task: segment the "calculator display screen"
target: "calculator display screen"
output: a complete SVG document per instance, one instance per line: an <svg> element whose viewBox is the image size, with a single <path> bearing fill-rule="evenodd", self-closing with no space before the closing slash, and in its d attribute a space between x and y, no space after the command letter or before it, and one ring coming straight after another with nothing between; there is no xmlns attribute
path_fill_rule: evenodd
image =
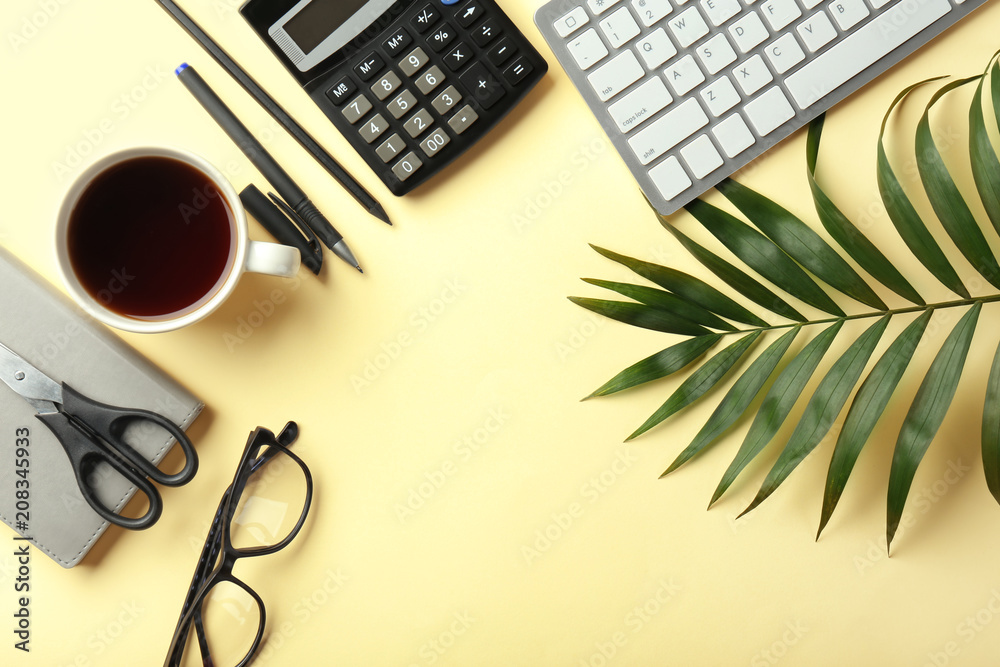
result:
<svg viewBox="0 0 1000 667"><path fill-rule="evenodd" d="M309 53L339 28L362 7L366 4L367 0L313 0L284 24L285 31L304 53Z"/></svg>

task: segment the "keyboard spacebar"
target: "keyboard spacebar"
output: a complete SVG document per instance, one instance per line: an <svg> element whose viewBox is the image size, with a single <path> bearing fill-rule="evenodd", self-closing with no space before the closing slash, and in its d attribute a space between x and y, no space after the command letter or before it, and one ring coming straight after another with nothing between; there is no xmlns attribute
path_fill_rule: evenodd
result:
<svg viewBox="0 0 1000 667"><path fill-rule="evenodd" d="M948 0L904 0L885 12L785 79L788 91L799 108L806 109L888 54L950 11L951 6Z"/></svg>

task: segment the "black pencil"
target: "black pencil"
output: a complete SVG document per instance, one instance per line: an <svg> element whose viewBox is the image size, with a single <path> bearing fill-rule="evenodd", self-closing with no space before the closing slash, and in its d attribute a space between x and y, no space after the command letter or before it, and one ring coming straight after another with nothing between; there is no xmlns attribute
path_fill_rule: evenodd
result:
<svg viewBox="0 0 1000 667"><path fill-rule="evenodd" d="M172 0L156 0L223 68L335 178L373 216L391 225L392 223L382 206L348 173L244 70L189 16Z"/></svg>

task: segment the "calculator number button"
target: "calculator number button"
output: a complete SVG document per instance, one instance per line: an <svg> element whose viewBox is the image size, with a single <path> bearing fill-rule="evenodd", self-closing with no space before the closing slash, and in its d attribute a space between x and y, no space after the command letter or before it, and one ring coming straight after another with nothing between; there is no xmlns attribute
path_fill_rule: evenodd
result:
<svg viewBox="0 0 1000 667"><path fill-rule="evenodd" d="M372 53L367 56L364 60L355 66L354 71L362 81L369 81L384 67L384 63L379 55Z"/></svg>
<svg viewBox="0 0 1000 667"><path fill-rule="evenodd" d="M533 67L525 57L520 57L509 67L503 72L503 76L510 85L517 85L522 81L533 71Z"/></svg>
<svg viewBox="0 0 1000 667"><path fill-rule="evenodd" d="M378 81L371 86L372 93L380 100L384 100L400 86L402 82L396 74L390 71Z"/></svg>
<svg viewBox="0 0 1000 667"><path fill-rule="evenodd" d="M373 142L388 129L388 123L381 114L377 114L372 119L361 125L359 131L363 139L370 144Z"/></svg>
<svg viewBox="0 0 1000 667"><path fill-rule="evenodd" d="M429 35L427 39L432 49L436 52L440 52L454 41L456 34L451 25L447 23L443 23Z"/></svg>
<svg viewBox="0 0 1000 667"><path fill-rule="evenodd" d="M461 27L467 28L480 18L484 12L481 6L477 0L472 0L461 7L454 17Z"/></svg>
<svg viewBox="0 0 1000 667"><path fill-rule="evenodd" d="M510 39L505 37L488 51L487 56L488 60L494 65L498 67L502 65L510 59L516 53L516 46L512 43Z"/></svg>
<svg viewBox="0 0 1000 667"><path fill-rule="evenodd" d="M357 89L353 81L348 77L344 77L328 90L326 94L333 103L338 106L346 102L350 95L354 93Z"/></svg>
<svg viewBox="0 0 1000 667"><path fill-rule="evenodd" d="M428 95L441 84L445 77L442 71L436 66L432 66L428 71L415 80L415 85L424 95Z"/></svg>
<svg viewBox="0 0 1000 667"><path fill-rule="evenodd" d="M410 152L399 161L396 165L392 167L392 171L397 178L401 181L405 181L413 175L423 164L414 152Z"/></svg>
<svg viewBox="0 0 1000 667"><path fill-rule="evenodd" d="M448 86L438 97L433 100L432 105L436 112L442 115L453 108L456 104L462 100L462 96L454 86Z"/></svg>
<svg viewBox="0 0 1000 667"><path fill-rule="evenodd" d="M461 43L443 58L450 71L457 71L463 67L472 60L473 53L470 47L464 43Z"/></svg>
<svg viewBox="0 0 1000 667"><path fill-rule="evenodd" d="M556 20L553 26L559 36L565 38L589 22L589 17L586 11L581 7L576 7L572 11Z"/></svg>
<svg viewBox="0 0 1000 667"><path fill-rule="evenodd" d="M398 134L393 134L390 138L386 140L376 149L376 153L384 163L388 163L400 153L406 146L404 142Z"/></svg>
<svg viewBox="0 0 1000 667"><path fill-rule="evenodd" d="M459 77L462 82L484 109L490 108L503 97L505 91L502 85L489 73L481 62L477 62L466 72Z"/></svg>
<svg viewBox="0 0 1000 667"><path fill-rule="evenodd" d="M465 132L479 117L475 111L470 105L466 105L448 121L449 126L455 133L459 135Z"/></svg>
<svg viewBox="0 0 1000 667"><path fill-rule="evenodd" d="M401 27L383 42L383 46L390 57L395 57L399 55L405 47L409 45L412 40L409 34L404 28Z"/></svg>
<svg viewBox="0 0 1000 667"><path fill-rule="evenodd" d="M433 120L429 112L425 109L421 109L404 124L404 128L410 137L414 138L420 135L429 128Z"/></svg>
<svg viewBox="0 0 1000 667"><path fill-rule="evenodd" d="M427 4L411 18L411 23L416 30L422 34L426 32L437 22L440 17L440 13L431 4Z"/></svg>
<svg viewBox="0 0 1000 667"><path fill-rule="evenodd" d="M405 90L387 105L388 110L394 118L399 119L413 108L417 103L415 96L409 90Z"/></svg>
<svg viewBox="0 0 1000 667"><path fill-rule="evenodd" d="M472 38L480 47L484 47L502 34L502 32L497 26L493 19L490 18L472 32Z"/></svg>
<svg viewBox="0 0 1000 667"><path fill-rule="evenodd" d="M421 68L429 62L429 56L419 47L413 50L398 64L400 69L406 76L411 77L415 75Z"/></svg>
<svg viewBox="0 0 1000 667"><path fill-rule="evenodd" d="M429 158L435 155L450 142L450 138L442 129L435 129L431 134L420 143L420 147Z"/></svg>
<svg viewBox="0 0 1000 667"><path fill-rule="evenodd" d="M363 94L358 96L345 106L342 112L347 121L353 125L357 123L362 117L372 109L372 104Z"/></svg>

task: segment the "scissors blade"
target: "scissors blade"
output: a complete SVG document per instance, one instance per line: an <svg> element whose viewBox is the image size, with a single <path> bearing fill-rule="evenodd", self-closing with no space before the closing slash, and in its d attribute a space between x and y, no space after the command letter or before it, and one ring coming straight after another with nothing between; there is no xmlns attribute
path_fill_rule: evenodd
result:
<svg viewBox="0 0 1000 667"><path fill-rule="evenodd" d="M52 412L56 411L54 404L62 402L62 386L32 365L11 349L0 342L0 379L41 413Z"/></svg>

